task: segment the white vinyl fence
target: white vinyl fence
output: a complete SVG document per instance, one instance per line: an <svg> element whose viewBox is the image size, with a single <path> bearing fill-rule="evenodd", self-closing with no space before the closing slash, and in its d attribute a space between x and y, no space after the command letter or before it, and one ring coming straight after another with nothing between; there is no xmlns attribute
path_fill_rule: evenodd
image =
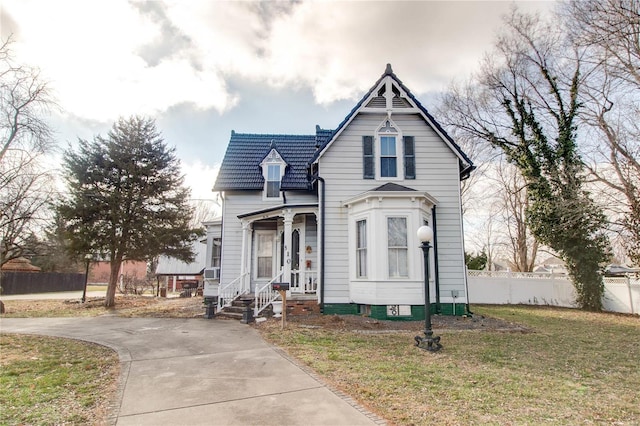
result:
<svg viewBox="0 0 640 426"><path fill-rule="evenodd" d="M469 303L484 304L516 304L549 305L565 307L576 307L575 301L576 297L574 287L567 276L547 273L524 273L497 271L477 271L469 270L468 275L468 283ZM603 306L605 311L635 314L640 313L640 279L636 277L605 277L604 281L605 287Z"/></svg>

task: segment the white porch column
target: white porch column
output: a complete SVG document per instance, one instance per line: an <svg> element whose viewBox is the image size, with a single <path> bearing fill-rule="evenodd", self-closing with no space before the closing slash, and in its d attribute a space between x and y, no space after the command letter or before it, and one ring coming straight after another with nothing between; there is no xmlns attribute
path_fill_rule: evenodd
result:
<svg viewBox="0 0 640 426"><path fill-rule="evenodd" d="M284 263L282 281L285 282L291 282L291 260L292 238L292 226L294 213L289 209L283 211L284 225L284 258L283 265Z"/></svg>
<svg viewBox="0 0 640 426"><path fill-rule="evenodd" d="M241 289L249 289L250 285L248 280L248 276L244 275L249 272L248 261L250 259L250 255L249 251L251 250L250 237L250 223L246 221L242 221L242 239L241 254L240 269L240 273L242 277L241 282Z"/></svg>

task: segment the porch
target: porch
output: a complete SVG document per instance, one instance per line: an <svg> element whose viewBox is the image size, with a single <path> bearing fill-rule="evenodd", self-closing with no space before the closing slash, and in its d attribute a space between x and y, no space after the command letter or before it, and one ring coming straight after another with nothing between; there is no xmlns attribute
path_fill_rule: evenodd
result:
<svg viewBox="0 0 640 426"><path fill-rule="evenodd" d="M290 286L287 294L287 298L293 298L297 295L309 295L313 297L317 292L320 284L318 271L319 261L318 248L317 203L281 206L239 215L242 231L240 257L240 273L232 282L219 284L219 308L226 306L239 296L253 294L255 302L254 314L257 315L275 300L279 299L279 293L271 288L274 282L287 282Z"/></svg>

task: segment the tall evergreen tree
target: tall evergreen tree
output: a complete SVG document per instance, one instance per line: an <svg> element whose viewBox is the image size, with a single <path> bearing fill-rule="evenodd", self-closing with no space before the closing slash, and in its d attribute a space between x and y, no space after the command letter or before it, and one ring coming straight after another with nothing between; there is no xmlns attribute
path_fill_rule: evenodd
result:
<svg viewBox="0 0 640 426"><path fill-rule="evenodd" d="M154 120L136 116L116 122L106 137L98 136L91 142L81 140L77 151L70 149L65 152L63 164L69 195L57 205L57 212L65 222L71 250L76 254L97 253L107 256L111 263L110 276L105 306L109 307L115 305L115 294L121 263L126 260L148 260L163 253L186 261L193 260L192 244L201 232L188 226L193 212L188 203L190 191L182 185L184 180L180 172L180 163L175 154L175 148L168 148L156 127Z"/></svg>

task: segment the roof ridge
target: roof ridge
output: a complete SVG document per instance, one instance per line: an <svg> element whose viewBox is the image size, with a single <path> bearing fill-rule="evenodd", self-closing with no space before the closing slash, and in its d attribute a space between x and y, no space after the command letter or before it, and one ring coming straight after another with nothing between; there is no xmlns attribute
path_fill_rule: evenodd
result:
<svg viewBox="0 0 640 426"><path fill-rule="evenodd" d="M242 133L236 132L232 130L231 136L255 136L263 138L274 137L315 137L315 134L305 134L283 133Z"/></svg>

